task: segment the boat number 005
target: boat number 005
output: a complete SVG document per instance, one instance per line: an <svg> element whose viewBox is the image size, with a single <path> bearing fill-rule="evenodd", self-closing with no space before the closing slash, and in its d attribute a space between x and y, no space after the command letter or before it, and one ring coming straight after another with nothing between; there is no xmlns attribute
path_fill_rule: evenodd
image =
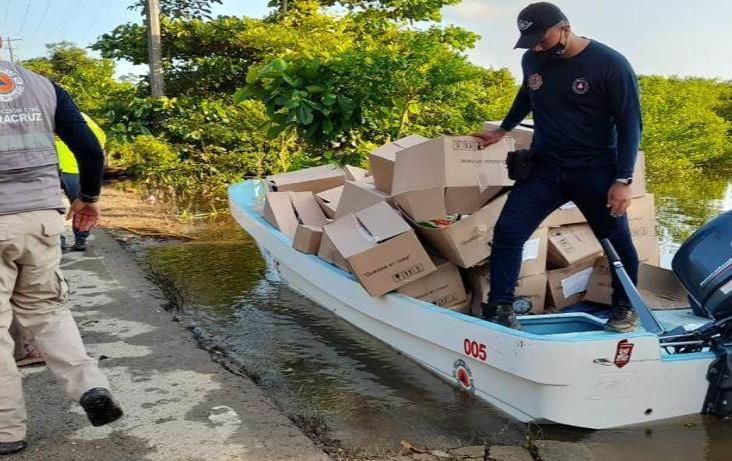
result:
<svg viewBox="0 0 732 461"><path fill-rule="evenodd" d="M472 357L480 360L485 361L487 357L486 349L486 345L466 338L464 341L464 350L465 354Z"/></svg>

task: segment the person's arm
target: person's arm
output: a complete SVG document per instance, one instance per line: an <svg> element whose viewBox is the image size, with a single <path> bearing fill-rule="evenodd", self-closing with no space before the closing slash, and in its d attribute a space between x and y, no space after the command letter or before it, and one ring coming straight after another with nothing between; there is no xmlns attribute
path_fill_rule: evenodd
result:
<svg viewBox="0 0 732 461"><path fill-rule="evenodd" d="M80 190L82 199L94 200L100 195L104 163L104 153L98 140L84 119L81 113L68 92L55 83L53 83L57 98L57 105L55 115L55 132L59 137L69 148L76 158L79 168L80 178Z"/></svg>
<svg viewBox="0 0 732 461"><path fill-rule="evenodd" d="M530 58L528 52L522 56L522 65L523 79L520 88L508 113L501 124L501 128L507 131L511 131L531 113L532 108L527 79L527 75L529 71L527 67L527 60Z"/></svg>
<svg viewBox="0 0 732 461"><path fill-rule="evenodd" d="M513 129L526 118L531 111L531 102L525 82L520 88L515 98L511 108L501 124L501 128L506 131L510 131Z"/></svg>
<svg viewBox="0 0 732 461"><path fill-rule="evenodd" d="M642 132L642 118L637 77L631 66L624 58L620 58L618 62L609 73L607 80L609 105L616 125L617 135L617 157L616 178L623 179L632 177Z"/></svg>

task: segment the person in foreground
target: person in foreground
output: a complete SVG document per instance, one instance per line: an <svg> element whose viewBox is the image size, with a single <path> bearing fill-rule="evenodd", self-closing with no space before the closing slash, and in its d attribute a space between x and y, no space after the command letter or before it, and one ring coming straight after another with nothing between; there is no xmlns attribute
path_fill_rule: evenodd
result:
<svg viewBox="0 0 732 461"><path fill-rule="evenodd" d="M583 213L597 238L607 238L613 244L633 282L637 283L638 257L632 241L625 212L630 203L633 172L641 135L642 123L637 78L630 64L621 54L599 42L575 35L566 16L553 3L542 2L529 5L518 16L519 39L515 47L527 49L522 58L523 82L510 110L499 128L476 133L484 146L496 143L531 113L534 124L532 147L534 157L532 170L528 179L517 181L495 227L490 268L490 292L488 302L483 308L483 319L514 328L521 328L513 311L514 291L520 270L523 245L544 219L562 204L572 200ZM606 328L610 331L630 331L637 326L637 318L617 277L613 274L612 312Z"/></svg>
<svg viewBox="0 0 732 461"><path fill-rule="evenodd" d="M107 424L120 418L124 414L110 393L108 381L99 369L96 361L87 355L78 330L66 303L68 287L59 268L61 253L59 242L64 223L57 155L54 145L54 132L66 143L78 159L80 174L80 194L70 207L69 216L78 230L87 231L96 225L100 214L96 202L100 193L104 156L102 149L67 92L51 81L14 63L0 61L0 251L2 258L0 265L0 456L26 449L26 412L20 375L14 359L14 345L9 329L14 314L22 328L42 351L47 364L66 392L81 404L92 424L96 426Z"/></svg>

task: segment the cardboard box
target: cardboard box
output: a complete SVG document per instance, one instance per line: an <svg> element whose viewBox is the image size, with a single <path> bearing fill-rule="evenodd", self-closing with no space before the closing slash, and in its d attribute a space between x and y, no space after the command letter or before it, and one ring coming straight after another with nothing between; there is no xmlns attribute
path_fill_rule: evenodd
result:
<svg viewBox="0 0 732 461"><path fill-rule="evenodd" d="M588 259L594 261L595 257L603 251L601 246L588 224L574 224L570 225L551 229L548 234L548 248L547 263L550 268L557 268L568 267L581 261Z"/></svg>
<svg viewBox="0 0 732 461"><path fill-rule="evenodd" d="M264 211L262 215L264 219L290 238L294 238L299 223L317 227L321 227L327 223L326 217L317 202L312 192L268 192L266 195Z"/></svg>
<svg viewBox="0 0 732 461"><path fill-rule="evenodd" d="M581 301L585 292L588 288L595 261L594 259L587 259L568 267L554 270L547 272L547 281L551 304L557 309L566 307Z"/></svg>
<svg viewBox="0 0 732 461"><path fill-rule="evenodd" d="M577 206L572 202L567 202L549 215L541 224L542 227L550 227L550 228L573 224L585 223L586 219Z"/></svg>
<svg viewBox="0 0 732 461"><path fill-rule="evenodd" d="M343 168L347 181L360 181L365 179L369 175L369 171L365 169L358 167L350 165L345 165Z"/></svg>
<svg viewBox="0 0 732 461"><path fill-rule="evenodd" d="M540 273L519 277L514 293L515 297L524 297L532 303L532 313L537 314L544 312L545 300L547 289L547 273ZM481 305L488 302L488 297L490 290L490 273L488 265L482 265L471 269L469 273L470 287L473 294L471 311L477 315L480 315Z"/></svg>
<svg viewBox="0 0 732 461"><path fill-rule="evenodd" d="M444 136L403 150L397 156L392 187L392 195L396 204L417 222L446 218L452 214L472 214L501 192L503 187L512 185L513 181L509 179L505 163L509 143L504 140L480 150L478 138L464 136L460 137Z"/></svg>
<svg viewBox="0 0 732 461"><path fill-rule="evenodd" d="M334 265L347 272L352 273L352 270L347 260L339 253L326 233L322 233L320 247L318 251L317 256L329 263Z"/></svg>
<svg viewBox="0 0 732 461"><path fill-rule="evenodd" d="M372 296L379 296L399 288L436 270L435 266L422 246L411 228L397 212L383 201L372 206L342 217L334 222L324 226L324 232L337 251L348 263L353 272Z"/></svg>
<svg viewBox="0 0 732 461"><path fill-rule="evenodd" d="M271 190L281 192L287 191L300 192L321 192L344 184L345 180L345 174L339 166L335 165L322 165L324 166L313 167L266 177L268 183L269 183Z"/></svg>
<svg viewBox="0 0 732 461"><path fill-rule="evenodd" d="M445 307L446 309L463 314L470 315L471 307L470 299L466 299L466 300L462 302L455 305Z"/></svg>
<svg viewBox="0 0 732 461"><path fill-rule="evenodd" d="M648 237L652 237L657 235L655 230L656 218L653 194L646 194L643 196L632 200L627 212L628 222L632 237L634 240Z"/></svg>
<svg viewBox="0 0 732 461"><path fill-rule="evenodd" d="M633 182L631 185L631 190L633 198L640 197L646 194L646 178L645 155L643 151L639 151L637 155L633 176Z"/></svg>
<svg viewBox="0 0 732 461"><path fill-rule="evenodd" d="M335 215L341 195L344 189L344 186L339 186L316 194L315 196L317 201L328 218L333 219Z"/></svg>
<svg viewBox="0 0 732 461"><path fill-rule="evenodd" d="M457 266L450 262L439 258L433 258L433 261L437 267L437 270L426 276L405 285L397 290L400 293L409 296L443 307L455 306L466 303L468 298L463 281Z"/></svg>
<svg viewBox="0 0 732 461"><path fill-rule="evenodd" d="M637 289L650 309L675 309L688 308L689 304L686 292L672 271L657 266L641 263L639 268ZM612 280L608 262L604 256L596 260L593 271L584 300L604 304L611 305Z"/></svg>
<svg viewBox="0 0 732 461"><path fill-rule="evenodd" d="M321 244L323 232L322 227L310 226L311 225L298 224L293 241L293 248L301 252L308 254L318 254Z"/></svg>
<svg viewBox="0 0 732 461"><path fill-rule="evenodd" d="M660 266L659 245L658 237L654 236L632 239L637 252L639 261L643 263L656 266Z"/></svg>
<svg viewBox="0 0 732 461"><path fill-rule="evenodd" d="M507 198L507 194L503 194L476 212L446 227L440 228L429 228L413 222L419 236L426 242L442 257L464 268L469 268L476 265L490 256L495 225Z"/></svg>
<svg viewBox="0 0 732 461"><path fill-rule="evenodd" d="M525 127L518 126L506 134L505 138L511 138L515 150L528 149L531 147L533 136L533 130ZM490 130L500 128L502 121L492 121L484 123L484 130Z"/></svg>
<svg viewBox="0 0 732 461"><path fill-rule="evenodd" d="M524 245L522 255L522 265L519 277L529 276L530 275L544 273L546 269L548 245L548 228L543 227L536 230Z"/></svg>
<svg viewBox="0 0 732 461"><path fill-rule="evenodd" d="M350 213L366 208L375 204L389 199L389 195L376 189L373 183L357 181L348 181L344 186L337 208L335 215L336 219Z"/></svg>
<svg viewBox="0 0 732 461"><path fill-rule="evenodd" d="M377 190L390 194L393 180L393 172L397 153L407 148L420 144L429 140L429 139L419 135L410 135L375 149L369 156L370 167L372 176Z"/></svg>

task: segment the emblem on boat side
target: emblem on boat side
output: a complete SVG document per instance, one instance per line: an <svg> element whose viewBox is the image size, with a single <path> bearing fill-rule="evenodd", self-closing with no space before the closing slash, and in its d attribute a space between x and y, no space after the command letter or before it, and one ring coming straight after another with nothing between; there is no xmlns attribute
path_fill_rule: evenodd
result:
<svg viewBox="0 0 732 461"><path fill-rule="evenodd" d="M615 357L613 362L618 368L622 368L629 363L632 353L635 344L629 342L627 339L622 339L624 340L619 341L617 347Z"/></svg>
<svg viewBox="0 0 732 461"><path fill-rule="evenodd" d="M474 390L474 382L473 378L472 373L467 363L462 359L458 359L454 362L453 369L453 376L456 380L459 388L464 391L471 392L471 394Z"/></svg>

